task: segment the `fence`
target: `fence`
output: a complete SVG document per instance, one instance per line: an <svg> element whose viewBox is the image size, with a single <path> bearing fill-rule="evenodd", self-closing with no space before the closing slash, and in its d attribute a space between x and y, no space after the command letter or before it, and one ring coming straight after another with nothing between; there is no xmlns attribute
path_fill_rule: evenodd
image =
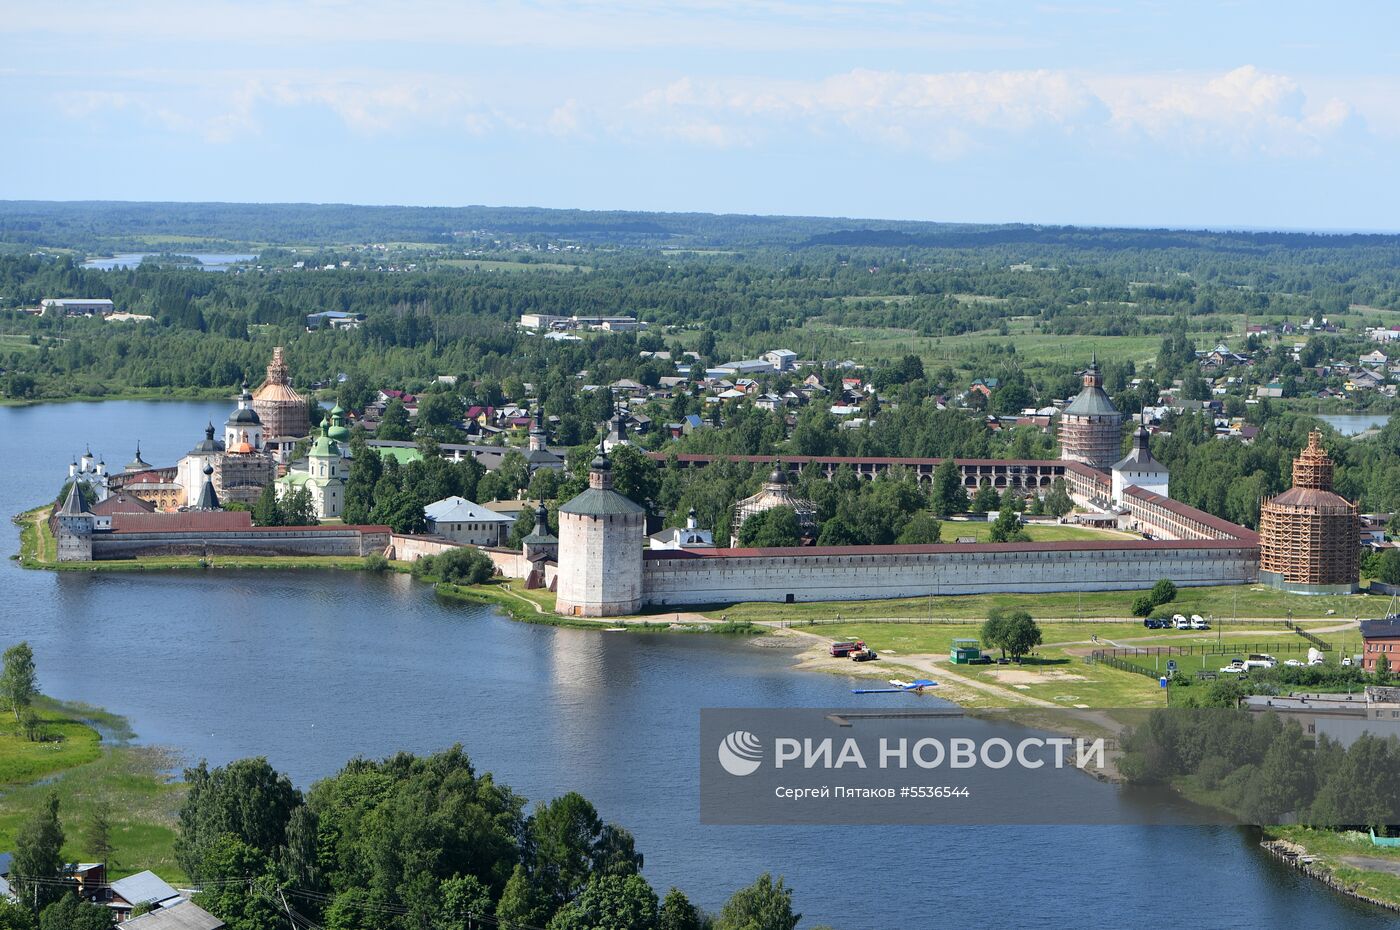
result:
<svg viewBox="0 0 1400 930"><path fill-rule="evenodd" d="M876 622L881 623L898 623L922 625L981 625L986 618L906 617L875 617L851 616L778 621L771 625L781 628L794 628ZM1242 619L1224 621L1212 620L1223 629L1250 627L1258 627L1270 629L1289 628L1307 637L1312 636L1286 620ZM1081 624L1089 628L1107 623L1139 623L1141 618L1078 617L1058 618L1036 617L1039 623L1072 624ZM1155 630L1150 635L1158 635Z"/></svg>
<svg viewBox="0 0 1400 930"><path fill-rule="evenodd" d="M1332 651L1332 645L1311 633L1301 628L1295 623L1289 624L1294 631L1312 644L1321 651Z"/></svg>
<svg viewBox="0 0 1400 930"><path fill-rule="evenodd" d="M1084 661L1091 664L1097 662L1119 670L1136 673L1154 679L1159 677L1157 672L1144 666L1123 660L1113 656L1107 656L1094 653L1084 657Z"/></svg>
<svg viewBox="0 0 1400 930"><path fill-rule="evenodd" d="M1287 642L1244 643L1229 641L1223 641L1217 644L1196 644L1180 646L1126 647L1096 650L1089 655L1092 659L1099 660L1129 656L1136 657L1238 654L1261 653L1304 653L1312 647L1312 643L1295 641Z"/></svg>

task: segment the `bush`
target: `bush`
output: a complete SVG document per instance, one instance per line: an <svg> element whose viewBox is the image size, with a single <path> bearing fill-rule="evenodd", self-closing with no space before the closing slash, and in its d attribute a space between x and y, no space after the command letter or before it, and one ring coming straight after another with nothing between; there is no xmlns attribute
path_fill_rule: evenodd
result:
<svg viewBox="0 0 1400 930"><path fill-rule="evenodd" d="M480 584L490 579L494 573L494 563L481 550L471 547L460 547L443 552L433 559L433 574L441 581L454 584L465 585Z"/></svg>
<svg viewBox="0 0 1400 930"><path fill-rule="evenodd" d="M386 571L389 565L388 560L382 553L372 553L365 557L364 561L366 570L376 572L381 572Z"/></svg>
<svg viewBox="0 0 1400 930"><path fill-rule="evenodd" d="M1152 598L1151 594L1142 594L1133 599L1132 606L1132 612L1134 616L1146 618L1151 614L1156 605Z"/></svg>
<svg viewBox="0 0 1400 930"><path fill-rule="evenodd" d="M1153 600L1154 606L1168 603L1174 600L1177 593L1177 589L1173 582L1168 579L1160 579L1153 587L1150 593Z"/></svg>

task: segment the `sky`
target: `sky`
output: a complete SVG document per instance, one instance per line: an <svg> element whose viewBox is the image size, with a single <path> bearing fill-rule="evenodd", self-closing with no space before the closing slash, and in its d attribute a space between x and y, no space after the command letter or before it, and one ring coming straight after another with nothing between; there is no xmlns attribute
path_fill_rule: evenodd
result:
<svg viewBox="0 0 1400 930"><path fill-rule="evenodd" d="M1378 2L1167 2L799 0L572 0L502 3L438 0L199 0L3 0L0 8L0 199L75 199L525 206L848 216L946 221L1297 229L1400 230L1400 3Z"/></svg>

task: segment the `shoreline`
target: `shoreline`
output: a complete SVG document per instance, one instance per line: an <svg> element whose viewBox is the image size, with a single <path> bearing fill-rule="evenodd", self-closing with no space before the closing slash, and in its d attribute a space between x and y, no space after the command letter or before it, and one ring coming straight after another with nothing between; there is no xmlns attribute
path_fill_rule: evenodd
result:
<svg viewBox="0 0 1400 930"><path fill-rule="evenodd" d="M34 407L51 404L74 403L97 403L107 401L153 401L190 402L227 400L230 395L230 390L211 388L198 388L196 389L182 389L193 392L186 394L173 394L166 392L127 390L98 395L83 394L60 397L26 398L0 398L0 406L9 407Z"/></svg>

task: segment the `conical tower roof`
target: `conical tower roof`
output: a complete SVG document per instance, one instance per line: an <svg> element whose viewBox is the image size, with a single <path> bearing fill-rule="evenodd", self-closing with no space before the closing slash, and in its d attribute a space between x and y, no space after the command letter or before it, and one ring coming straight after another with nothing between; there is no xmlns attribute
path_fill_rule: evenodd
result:
<svg viewBox="0 0 1400 930"><path fill-rule="evenodd" d="M206 465L203 471L205 478L198 500L192 509L200 511L214 511L222 509L212 482L213 466Z"/></svg>
<svg viewBox="0 0 1400 930"><path fill-rule="evenodd" d="M71 483L65 499L58 512L60 515L71 516L91 513L81 488L81 481L75 479Z"/></svg>

